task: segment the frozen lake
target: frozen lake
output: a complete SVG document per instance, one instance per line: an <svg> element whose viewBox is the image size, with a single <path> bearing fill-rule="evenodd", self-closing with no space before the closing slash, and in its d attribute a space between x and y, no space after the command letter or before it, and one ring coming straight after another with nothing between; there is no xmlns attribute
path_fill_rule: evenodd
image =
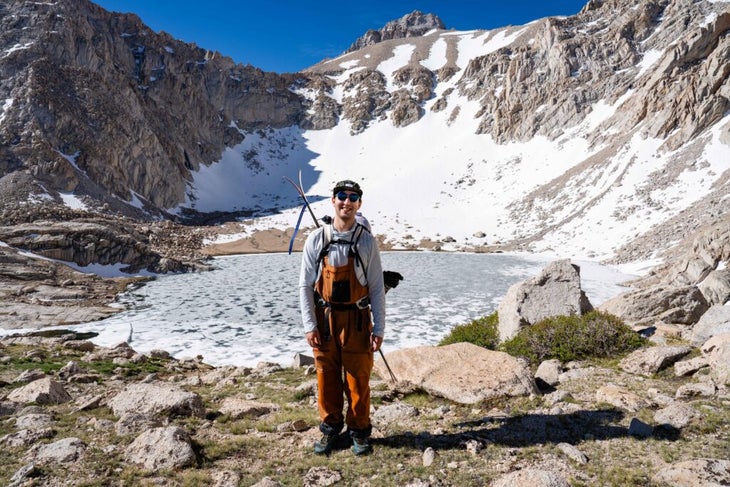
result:
<svg viewBox="0 0 730 487"><path fill-rule="evenodd" d="M165 350L177 357L203 356L205 362L214 365L242 365L253 366L264 360L289 365L297 352L312 354L303 337L298 300L298 283L300 254L234 255L215 259L216 270L209 272L163 276L123 295L122 299L129 309L108 319L73 327L80 331L92 331L100 334L92 341L110 347L126 340L136 351ZM525 255L450 253L441 252L383 252L383 269L401 272L404 277L399 286L388 293L384 352L422 345L436 345L454 326L491 313L511 285L534 275L549 261L544 257ZM623 290L618 284L630 277L613 269L587 262L577 262L581 267L582 285L594 306Z"/></svg>

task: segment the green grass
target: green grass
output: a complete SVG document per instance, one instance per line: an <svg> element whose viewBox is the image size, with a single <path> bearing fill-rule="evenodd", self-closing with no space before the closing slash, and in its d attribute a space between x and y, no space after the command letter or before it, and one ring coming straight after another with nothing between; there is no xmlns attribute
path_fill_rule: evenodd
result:
<svg viewBox="0 0 730 487"><path fill-rule="evenodd" d="M439 345L447 345L455 343L466 342L483 347L494 350L499 343L498 318L497 311L490 315L476 319L468 323L455 326L448 335L442 339Z"/></svg>

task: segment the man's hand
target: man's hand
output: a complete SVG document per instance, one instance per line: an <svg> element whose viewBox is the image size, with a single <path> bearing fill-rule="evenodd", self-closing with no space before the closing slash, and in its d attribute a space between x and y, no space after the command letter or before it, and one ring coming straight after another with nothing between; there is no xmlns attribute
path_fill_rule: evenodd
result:
<svg viewBox="0 0 730 487"><path fill-rule="evenodd" d="M318 329L310 332L305 335L307 342L311 348L315 349L319 349L321 345L320 335Z"/></svg>
<svg viewBox="0 0 730 487"><path fill-rule="evenodd" d="M371 335L371 348L373 352L377 352L380 348L382 344L383 340L383 337L380 337L375 335Z"/></svg>

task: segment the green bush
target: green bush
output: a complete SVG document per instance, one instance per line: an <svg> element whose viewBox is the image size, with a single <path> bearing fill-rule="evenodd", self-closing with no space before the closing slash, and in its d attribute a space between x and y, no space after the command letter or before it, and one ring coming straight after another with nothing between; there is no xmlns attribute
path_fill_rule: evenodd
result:
<svg viewBox="0 0 730 487"><path fill-rule="evenodd" d="M498 318L497 311L488 316L477 318L469 323L455 326L447 336L442 339L439 345L445 345L462 342L466 342L494 350L499 343Z"/></svg>
<svg viewBox="0 0 730 487"><path fill-rule="evenodd" d="M614 315L597 311L592 311L584 315L560 316L545 319L531 326L525 327L514 337L500 345L502 350L514 356L522 356L528 358L532 364L548 359L558 359L564 362L591 357L610 357L631 351L643 345L644 339Z"/></svg>

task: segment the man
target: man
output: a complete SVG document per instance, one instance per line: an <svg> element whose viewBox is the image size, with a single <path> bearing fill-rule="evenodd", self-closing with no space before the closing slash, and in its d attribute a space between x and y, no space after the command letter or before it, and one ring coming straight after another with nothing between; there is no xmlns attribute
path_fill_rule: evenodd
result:
<svg viewBox="0 0 730 487"><path fill-rule="evenodd" d="M353 442L352 451L357 455L364 455L373 451L369 439L372 428L370 421L370 388L369 381L373 366L373 354L379 350L383 340L385 325L385 296L382 267L377 242L368 230L356 222L357 213L362 204L362 190L356 182L346 180L335 184L331 201L334 211L334 219L308 236L304 246L299 283L301 311L306 339L313 350L317 372L321 439L314 444L315 453L328 455L345 424ZM347 409L343 417L344 400L343 393L347 398Z"/></svg>

